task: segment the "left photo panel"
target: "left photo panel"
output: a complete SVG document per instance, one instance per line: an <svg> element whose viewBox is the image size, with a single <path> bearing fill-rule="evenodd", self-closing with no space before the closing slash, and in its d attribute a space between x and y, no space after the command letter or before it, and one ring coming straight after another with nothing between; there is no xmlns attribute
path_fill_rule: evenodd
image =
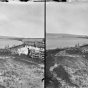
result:
<svg viewBox="0 0 88 88"><path fill-rule="evenodd" d="M44 88L44 54L45 50L44 45L45 47L44 36L44 2L29 2L31 3L23 2L0 2L0 88Z"/></svg>

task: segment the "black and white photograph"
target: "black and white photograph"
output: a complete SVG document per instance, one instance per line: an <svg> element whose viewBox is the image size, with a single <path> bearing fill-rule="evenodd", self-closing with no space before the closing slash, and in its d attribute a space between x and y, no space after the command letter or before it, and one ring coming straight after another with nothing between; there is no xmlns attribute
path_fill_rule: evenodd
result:
<svg viewBox="0 0 88 88"><path fill-rule="evenodd" d="M63 2L58 3L54 2L49 2L51 3L46 3L46 88L88 88L88 2L68 2L63 3Z"/></svg>
<svg viewBox="0 0 88 88"><path fill-rule="evenodd" d="M84 3L82 2L87 2L88 0L46 0L46 2L72 2L72 3L76 2L76 3L80 2Z"/></svg>
<svg viewBox="0 0 88 88"><path fill-rule="evenodd" d="M38 2L45 2L45 0L0 0L0 2L4 2L15 3L25 3Z"/></svg>
<svg viewBox="0 0 88 88"><path fill-rule="evenodd" d="M8 2L0 2L0 88L44 88L44 54L45 50L44 45L45 47L44 38L44 3L39 2L37 3L26 3L22 2L18 3Z"/></svg>

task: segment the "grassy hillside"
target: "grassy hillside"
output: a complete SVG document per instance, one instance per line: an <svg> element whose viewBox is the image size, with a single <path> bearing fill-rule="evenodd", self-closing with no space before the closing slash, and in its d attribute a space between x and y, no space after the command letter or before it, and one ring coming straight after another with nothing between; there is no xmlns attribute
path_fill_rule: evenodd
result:
<svg viewBox="0 0 88 88"><path fill-rule="evenodd" d="M75 48L71 48L69 47L68 49L60 50L59 49L57 50L53 49L55 50L47 50L47 55L48 53L46 60L46 74L47 88L50 88L52 85L52 88L68 88L66 87L71 88L88 88L88 45L84 46L82 46L78 48L74 47ZM87 50L84 52L82 51Z"/></svg>

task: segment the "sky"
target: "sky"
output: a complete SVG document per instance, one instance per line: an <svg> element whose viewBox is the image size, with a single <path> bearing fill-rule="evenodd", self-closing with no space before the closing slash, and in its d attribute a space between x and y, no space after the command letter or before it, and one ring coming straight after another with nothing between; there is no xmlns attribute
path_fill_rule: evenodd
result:
<svg viewBox="0 0 88 88"><path fill-rule="evenodd" d="M37 3L31 2L29 3L25 2L27 3L22 2L18 3L14 3L10 2L12 3L0 3L0 36L12 36L17 37L32 38L44 38L44 3L38 2Z"/></svg>
<svg viewBox="0 0 88 88"><path fill-rule="evenodd" d="M71 34L84 35L88 35L88 2L84 2L80 3L81 2L77 3L60 3L62 2L57 3L51 2L52 3L47 3L46 6L46 14L47 12L46 17L46 32L49 33L64 33Z"/></svg>

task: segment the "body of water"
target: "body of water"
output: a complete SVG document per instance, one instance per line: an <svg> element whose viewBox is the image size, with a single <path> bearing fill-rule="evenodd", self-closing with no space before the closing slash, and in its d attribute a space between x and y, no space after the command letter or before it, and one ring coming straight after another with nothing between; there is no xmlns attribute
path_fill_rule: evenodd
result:
<svg viewBox="0 0 88 88"><path fill-rule="evenodd" d="M49 49L54 49L58 47L58 48L63 47L61 48L66 47L71 47L76 46L74 45L79 43L79 45L88 44L88 39L80 38L47 38L46 41L46 48Z"/></svg>
<svg viewBox="0 0 88 88"><path fill-rule="evenodd" d="M14 45L18 45L23 43L20 41L14 40L4 39L0 39L0 48L5 48L5 46L9 45L9 47L12 47Z"/></svg>

